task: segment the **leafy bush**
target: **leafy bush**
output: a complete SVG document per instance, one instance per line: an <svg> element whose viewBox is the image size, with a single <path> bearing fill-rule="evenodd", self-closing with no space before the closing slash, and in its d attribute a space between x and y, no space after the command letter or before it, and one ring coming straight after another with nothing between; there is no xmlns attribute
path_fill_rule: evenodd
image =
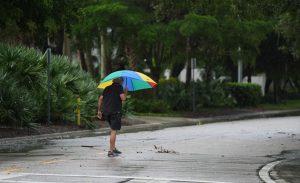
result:
<svg viewBox="0 0 300 183"><path fill-rule="evenodd" d="M79 105L80 105L81 116L82 122L86 124L91 122L93 117L96 113L97 104L98 96L98 92L96 89L96 84L89 75L81 70L79 65L74 63L70 63L65 57L58 56L54 56L52 59L51 71L52 87L53 96L52 97L51 109L53 118L53 120L62 121L75 121L75 117L74 112L77 107L77 97L79 96L81 100ZM88 126L92 126L89 123Z"/></svg>
<svg viewBox="0 0 300 183"><path fill-rule="evenodd" d="M148 112L157 113L165 113L169 111L170 111L170 107L167 103L162 100L155 99L151 100L146 100L132 99L133 111L143 113L150 113Z"/></svg>
<svg viewBox="0 0 300 183"><path fill-rule="evenodd" d="M174 78L171 78L167 80L165 79L160 80L158 84L158 95L159 99L163 100L164 102L169 104L172 110L188 110L190 107L190 97L188 94L188 93L185 88L184 83L180 82L178 79Z"/></svg>
<svg viewBox="0 0 300 183"><path fill-rule="evenodd" d="M133 104L133 100L132 100L130 95L128 95L126 100L123 104L122 109L122 113L123 117L127 117L126 116L131 114L133 112L134 108Z"/></svg>
<svg viewBox="0 0 300 183"><path fill-rule="evenodd" d="M240 107L253 106L255 106L259 104L261 100L261 88L259 85L251 83L227 83L225 87L228 93L236 100L236 104Z"/></svg>
<svg viewBox="0 0 300 183"><path fill-rule="evenodd" d="M161 80L158 85L158 94L159 98L169 104L173 110L179 110L184 111L191 110L193 97L193 84L195 84L195 101L197 108L206 107L214 107L229 106L233 106L233 101L226 93L222 82L218 80L214 80L208 83L200 81L193 83L191 83L189 87L185 89L185 85L177 79L173 78L167 80Z"/></svg>
<svg viewBox="0 0 300 183"><path fill-rule="evenodd" d="M38 101L38 97L33 96L39 96L44 90L43 84L45 79L43 76L43 66L41 61L41 56L35 51L31 49L24 49L20 47L11 47L0 43L0 81L1 85L0 98L0 126L10 126L15 128L20 127L30 127L38 119L41 112L41 108L42 102Z"/></svg>
<svg viewBox="0 0 300 183"><path fill-rule="evenodd" d="M225 107L230 107L234 105L234 102L232 98L228 97L224 89L224 85L221 81L217 80L213 80L208 83L199 81L195 83L196 96L196 100L197 108L206 107L222 107L227 106ZM192 87L191 85L190 92L191 94L192 92Z"/></svg>
<svg viewBox="0 0 300 183"><path fill-rule="evenodd" d="M30 101L30 96L27 95L30 94L23 89L25 88L21 88L17 87L17 82L12 79L7 77L8 75L4 74L3 71L0 71L0 86L1 84L0 91L0 125L3 126L10 126L16 128L24 126L30 126L31 121L34 120L34 113L30 111L35 109L34 102Z"/></svg>
<svg viewBox="0 0 300 183"><path fill-rule="evenodd" d="M3 44L0 44L0 82L1 86L0 93L0 126L6 126L19 127L30 126L34 123L46 122L47 117L47 62L40 52L35 50L22 47L14 47ZM80 96L81 100L80 106L81 110L82 121L87 124L91 122L96 112L98 93L96 89L96 84L89 75L82 71L79 65L74 63L71 64L65 57L53 56L51 60L51 117L53 122L75 122L75 116L74 112L77 106L77 96Z"/></svg>

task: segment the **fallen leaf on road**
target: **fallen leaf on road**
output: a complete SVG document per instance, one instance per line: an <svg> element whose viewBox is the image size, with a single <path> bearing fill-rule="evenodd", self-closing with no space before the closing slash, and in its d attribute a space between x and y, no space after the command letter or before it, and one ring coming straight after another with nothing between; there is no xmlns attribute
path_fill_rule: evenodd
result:
<svg viewBox="0 0 300 183"><path fill-rule="evenodd" d="M12 166L7 168L2 171L4 173L8 174L16 172L18 172L22 171L23 168L15 166L15 165Z"/></svg>
<svg viewBox="0 0 300 183"><path fill-rule="evenodd" d="M55 159L41 161L40 163L45 165L46 164L51 164L61 162L65 160L61 160L54 158Z"/></svg>

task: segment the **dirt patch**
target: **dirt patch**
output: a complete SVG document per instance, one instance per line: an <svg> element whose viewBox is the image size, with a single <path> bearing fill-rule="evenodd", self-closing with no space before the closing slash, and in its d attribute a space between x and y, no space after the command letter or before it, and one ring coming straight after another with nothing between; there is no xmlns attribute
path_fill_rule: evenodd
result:
<svg viewBox="0 0 300 183"><path fill-rule="evenodd" d="M73 124L62 124L57 123L49 125L44 125L44 124L39 126L34 129L29 128L17 129L10 128L0 127L0 138L6 138L19 137L35 135L48 134L55 133L59 133L71 131L86 130L87 128ZM122 125L125 126L130 126L136 124L143 124L144 122L140 120L132 119L128 118L124 118L123 120L122 118ZM93 123L96 127L96 129L105 128L109 127L107 122L98 120Z"/></svg>
<svg viewBox="0 0 300 183"><path fill-rule="evenodd" d="M0 128L0 138L7 138L18 137L34 135L47 134L55 133L59 133L63 132L81 130L85 128L74 125L60 125L56 124L54 125L42 125L35 128L36 129L28 128L17 129L9 128L3 128L5 127Z"/></svg>

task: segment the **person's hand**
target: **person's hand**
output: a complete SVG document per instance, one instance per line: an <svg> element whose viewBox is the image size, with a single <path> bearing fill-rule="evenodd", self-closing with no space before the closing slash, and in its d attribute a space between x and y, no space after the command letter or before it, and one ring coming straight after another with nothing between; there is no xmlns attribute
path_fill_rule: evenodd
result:
<svg viewBox="0 0 300 183"><path fill-rule="evenodd" d="M100 111L98 111L97 117L100 119L102 119L102 112Z"/></svg>

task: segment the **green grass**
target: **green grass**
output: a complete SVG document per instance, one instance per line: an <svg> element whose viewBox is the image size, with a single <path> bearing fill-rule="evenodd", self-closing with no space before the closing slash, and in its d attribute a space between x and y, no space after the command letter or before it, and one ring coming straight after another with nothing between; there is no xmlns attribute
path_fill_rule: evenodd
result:
<svg viewBox="0 0 300 183"><path fill-rule="evenodd" d="M262 110L285 110L300 109L300 99L297 100L288 100L278 104L265 103L253 108L206 108L202 108L198 110L195 114L196 116L198 115L202 116L201 115L205 116L211 114L222 115L227 113L231 113L233 114L237 113L242 110L242 111L246 111L248 110L249 112L253 111L257 111L257 109ZM134 112L132 113L133 115L142 116L148 116L167 117L183 117L187 115L187 114L191 114L191 112L175 111L169 111L171 112L163 113L138 113Z"/></svg>
<svg viewBox="0 0 300 183"><path fill-rule="evenodd" d="M281 110L296 109L300 109L300 100L287 100L287 101L277 104L263 104L259 105L259 109L260 108L267 110Z"/></svg>
<svg viewBox="0 0 300 183"><path fill-rule="evenodd" d="M150 116L165 117L180 117L184 116L182 114L182 112L181 112L173 111L175 112L161 113L135 113L137 112L132 113L133 115L142 116Z"/></svg>

